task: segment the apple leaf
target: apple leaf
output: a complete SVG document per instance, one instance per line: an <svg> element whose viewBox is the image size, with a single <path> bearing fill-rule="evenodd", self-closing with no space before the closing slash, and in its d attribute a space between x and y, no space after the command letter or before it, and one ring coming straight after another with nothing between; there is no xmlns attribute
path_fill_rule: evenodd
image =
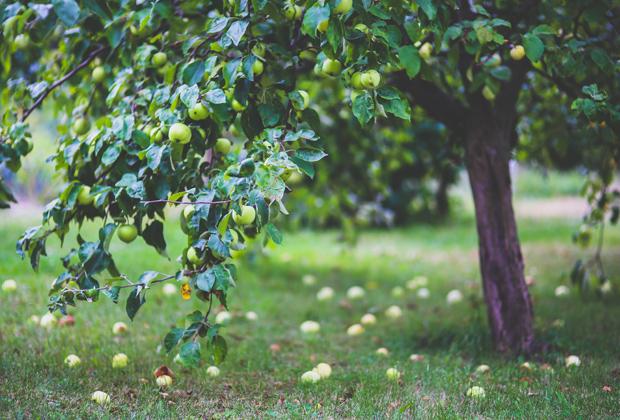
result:
<svg viewBox="0 0 620 420"><path fill-rule="evenodd" d="M421 60L418 51L415 47L411 45L407 45L399 48L398 51L399 59L402 66L404 67L409 78L413 78L417 75L420 70L421 64Z"/></svg>
<svg viewBox="0 0 620 420"><path fill-rule="evenodd" d="M524 46L525 50L527 56L530 61L535 62L541 58L544 51L544 45L540 38L533 34L529 33L524 36L523 41Z"/></svg>
<svg viewBox="0 0 620 420"><path fill-rule="evenodd" d="M129 318L133 320L138 311L145 302L145 298L144 293L140 293L141 289L142 291L141 285L137 287L133 288L128 297L126 303L126 312Z"/></svg>
<svg viewBox="0 0 620 420"><path fill-rule="evenodd" d="M364 93L356 97L353 103L353 113L362 126L366 124L372 119L374 115L375 107L374 100L368 92L364 92Z"/></svg>
<svg viewBox="0 0 620 420"><path fill-rule="evenodd" d="M180 362L183 366L188 367L197 367L200 361L200 342L190 341L182 345L179 354L180 358Z"/></svg>

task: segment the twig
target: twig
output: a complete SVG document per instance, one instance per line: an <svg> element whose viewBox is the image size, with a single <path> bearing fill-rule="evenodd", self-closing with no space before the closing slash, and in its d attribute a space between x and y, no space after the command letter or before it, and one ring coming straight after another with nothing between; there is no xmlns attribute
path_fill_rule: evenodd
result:
<svg viewBox="0 0 620 420"><path fill-rule="evenodd" d="M158 204L162 203L177 204L183 205L202 204L206 205L217 204L222 204L229 203L233 200L206 201L198 201L190 202L161 199L159 200L155 200L141 201L142 204Z"/></svg>
<svg viewBox="0 0 620 420"><path fill-rule="evenodd" d="M106 285L101 287L88 289L72 289L74 288L65 289L66 292L79 293L85 293L89 291L96 290L96 291L109 290L113 287L109 285ZM148 284L155 284L164 282L176 277L176 275L168 275L166 277L152 281ZM134 287L140 285L140 284L131 283L126 285L118 286L113 286L119 289Z"/></svg>
<svg viewBox="0 0 620 420"><path fill-rule="evenodd" d="M203 327L209 327L208 320L212 307L213 299L213 293L209 293L209 306L207 311L200 324L202 324L197 328L195 332L192 336L192 341L196 341L199 335L202 331Z"/></svg>
<svg viewBox="0 0 620 420"><path fill-rule="evenodd" d="M55 82L46 89L37 99L32 106L25 111L21 118L21 121L24 122L29 116L43 101L52 91L61 85L82 69L92 62L97 56L105 50L106 46L100 46L99 48L89 54L89 56L77 66L71 70L60 79Z"/></svg>

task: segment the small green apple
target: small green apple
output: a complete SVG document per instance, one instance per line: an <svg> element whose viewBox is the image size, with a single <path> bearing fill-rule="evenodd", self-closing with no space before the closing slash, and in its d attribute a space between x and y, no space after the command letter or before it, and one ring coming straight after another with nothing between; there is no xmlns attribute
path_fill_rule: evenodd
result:
<svg viewBox="0 0 620 420"><path fill-rule="evenodd" d="M191 132L190 128L186 125L182 123L175 123L170 127L168 135L169 139L173 142L177 142L181 144L187 144L191 139Z"/></svg>
<svg viewBox="0 0 620 420"><path fill-rule="evenodd" d="M493 101L494 100L496 96L492 89L487 86L484 86L483 90L482 88L482 93L483 97L489 101Z"/></svg>
<svg viewBox="0 0 620 420"><path fill-rule="evenodd" d="M214 366L209 366L206 371L207 375L211 377L216 377L220 375L220 370L218 367Z"/></svg>
<svg viewBox="0 0 620 420"><path fill-rule="evenodd" d="M163 137L163 135L162 131L160 127L155 127L150 130L149 137L150 135L150 140L154 143L158 143L162 141Z"/></svg>
<svg viewBox="0 0 620 420"><path fill-rule="evenodd" d="M352 0L340 0L336 6L332 11L336 14L345 14L349 12L352 8Z"/></svg>
<svg viewBox="0 0 620 420"><path fill-rule="evenodd" d="M225 138L218 138L216 141L214 148L216 152L223 154L227 154L230 152L231 148L231 142L229 139Z"/></svg>
<svg viewBox="0 0 620 420"><path fill-rule="evenodd" d="M419 51L419 55L422 59L426 61L427 60L431 57L433 47L431 46L433 45L428 42L426 42L420 47Z"/></svg>
<svg viewBox="0 0 620 420"><path fill-rule="evenodd" d="M312 384L316 383L320 381L321 377L319 373L314 371L308 371L301 375L301 382L307 384Z"/></svg>
<svg viewBox="0 0 620 420"><path fill-rule="evenodd" d="M285 6L284 10L284 14L287 20L298 20L302 17L303 9L299 6L293 3L289 3Z"/></svg>
<svg viewBox="0 0 620 420"><path fill-rule="evenodd" d="M361 77L361 83L365 89L376 89L379 85L381 80L381 76L379 72L373 69L372 69L363 73Z"/></svg>
<svg viewBox="0 0 620 420"><path fill-rule="evenodd" d="M368 33L369 29L366 24L360 23L359 23L354 26L354 29L363 33Z"/></svg>
<svg viewBox="0 0 620 420"><path fill-rule="evenodd" d="M323 33L325 33L329 25L329 19L326 19L318 23L317 27L317 31Z"/></svg>
<svg viewBox="0 0 620 420"><path fill-rule="evenodd" d="M295 109L299 111L302 111L306 109L309 105L310 100L308 92L304 90L299 90L297 91L302 98L303 99L303 103L301 105L297 104L294 102L292 102Z"/></svg>
<svg viewBox="0 0 620 420"><path fill-rule="evenodd" d="M118 229L117 234L120 240L126 243L130 243L136 239L138 232L136 226L128 224L122 224Z"/></svg>
<svg viewBox="0 0 620 420"><path fill-rule="evenodd" d="M255 219L256 213L254 207L245 205L241 207L241 214L236 213L233 209L233 221L239 225L249 225L253 223Z"/></svg>
<svg viewBox="0 0 620 420"><path fill-rule="evenodd" d="M518 61L522 60L525 56L525 50L523 46L521 45L515 45L510 51L510 55L513 60Z"/></svg>
<svg viewBox="0 0 620 420"><path fill-rule="evenodd" d="M209 114L207 107L205 107L201 102L197 102L191 109L189 109L188 113L189 117L193 120L203 120L207 118Z"/></svg>
<svg viewBox="0 0 620 420"><path fill-rule="evenodd" d="M122 353L117 353L119 354L114 355L112 361L112 367L115 369L121 369L126 367L128 363L128 358L126 354Z"/></svg>
<svg viewBox="0 0 620 420"><path fill-rule="evenodd" d="M95 198L90 195L91 190L89 186L82 186L79 192L77 197L77 201L79 205L84 206L90 205L93 203L94 199Z"/></svg>
<svg viewBox="0 0 620 420"><path fill-rule="evenodd" d="M81 362L80 358L76 355L74 354L70 354L65 358L64 362L68 367L72 368L78 366Z"/></svg>
<svg viewBox="0 0 620 420"><path fill-rule="evenodd" d="M252 49L252 53L258 57L264 57L264 56L266 52L266 48L264 44L259 42L260 43L255 44L253 48Z"/></svg>
<svg viewBox="0 0 620 420"><path fill-rule="evenodd" d="M3 282L1 287L3 292L11 293L12 292L16 291L17 287L17 285L16 281L12 279L8 279Z"/></svg>
<svg viewBox="0 0 620 420"><path fill-rule="evenodd" d="M400 377L400 372L395 368L389 368L388 370L387 368L386 375L387 379L391 381L397 381Z"/></svg>
<svg viewBox="0 0 620 420"><path fill-rule="evenodd" d="M264 69L264 65L262 61L258 59L253 63L252 68L252 70L255 76L259 76L263 73Z"/></svg>
<svg viewBox="0 0 620 420"><path fill-rule="evenodd" d="M92 78L95 83L100 83L104 81L106 75L105 70L102 66L98 66L93 69L93 70L91 74Z"/></svg>
<svg viewBox="0 0 620 420"><path fill-rule="evenodd" d="M237 112L241 112L246 109L246 106L245 106L235 99L233 99L231 105L233 110Z"/></svg>
<svg viewBox="0 0 620 420"><path fill-rule="evenodd" d="M350 81L352 87L357 90L361 89L364 87L362 83L362 77L363 73L361 72L356 72L351 75L351 77Z"/></svg>
<svg viewBox="0 0 620 420"><path fill-rule="evenodd" d="M166 53L162 52L158 52L153 55L151 62L155 67L159 68L163 66L167 63L168 59Z"/></svg>
<svg viewBox="0 0 620 420"><path fill-rule="evenodd" d="M15 37L14 41L14 45L17 50L21 50L26 48L30 45L30 40L29 35L25 34L20 34Z"/></svg>
<svg viewBox="0 0 620 420"><path fill-rule="evenodd" d="M157 385L161 388L166 388L172 385L173 381L172 377L168 375L162 375L158 377L157 376L156 381Z"/></svg>
<svg viewBox="0 0 620 420"><path fill-rule="evenodd" d="M198 265L202 263L203 261L199 254L199 252L196 248L192 247L190 247L187 251L187 260L194 265Z"/></svg>
<svg viewBox="0 0 620 420"><path fill-rule="evenodd" d="M100 391L96 391L91 395L91 400L95 402L100 405L104 406L110 403L110 397L107 393Z"/></svg>
<svg viewBox="0 0 620 420"><path fill-rule="evenodd" d="M328 58L324 60L324 61L321 68L322 72L329 75L334 76L340 73L341 69L341 63L337 60Z"/></svg>
<svg viewBox="0 0 620 420"><path fill-rule="evenodd" d="M79 136L86 134L89 130L90 128L90 124L88 120L84 117L78 117L73 123L72 127L75 134Z"/></svg>

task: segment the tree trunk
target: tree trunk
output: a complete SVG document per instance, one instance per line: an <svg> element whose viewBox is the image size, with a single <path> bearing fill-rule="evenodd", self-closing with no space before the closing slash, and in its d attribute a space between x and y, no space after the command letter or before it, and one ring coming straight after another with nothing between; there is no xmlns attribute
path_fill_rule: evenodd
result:
<svg viewBox="0 0 620 420"><path fill-rule="evenodd" d="M524 276L524 266L512 203L511 183L509 169L510 143L514 125L493 121L489 114L479 113L469 117L466 129L466 164L474 200L479 241L479 257L484 293L493 340L497 351L524 354L532 354L534 343L532 304Z"/></svg>
<svg viewBox="0 0 620 420"><path fill-rule="evenodd" d="M448 176L442 173L440 177L439 182L437 189L435 193L435 199L436 211L439 217L443 219L447 217L450 211L449 199L448 194L448 188L450 184L448 180Z"/></svg>

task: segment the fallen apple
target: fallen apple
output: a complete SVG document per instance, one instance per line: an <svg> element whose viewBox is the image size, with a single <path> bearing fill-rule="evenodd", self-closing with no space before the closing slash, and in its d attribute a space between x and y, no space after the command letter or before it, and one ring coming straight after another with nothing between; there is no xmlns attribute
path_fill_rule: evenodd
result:
<svg viewBox="0 0 620 420"><path fill-rule="evenodd" d="M1 288L3 292L11 293L12 292L16 291L17 287L17 284L15 280L11 279L6 279L2 284Z"/></svg>
<svg viewBox="0 0 620 420"><path fill-rule="evenodd" d="M216 377L220 375L220 369L216 366L209 366L206 371L207 375L211 377Z"/></svg>
<svg viewBox="0 0 620 420"><path fill-rule="evenodd" d="M364 333L364 327L360 324L352 324L347 330L347 335L352 336L358 336Z"/></svg>
<svg viewBox="0 0 620 420"><path fill-rule="evenodd" d="M173 381L172 377L171 377L167 375L161 375L156 378L156 381L157 385L161 388L166 388L172 385Z"/></svg>
<svg viewBox="0 0 620 420"><path fill-rule="evenodd" d="M114 335L118 335L125 334L128 330L128 329L127 325L123 322L115 322L117 323L113 324L112 331Z"/></svg>
<svg viewBox="0 0 620 420"><path fill-rule="evenodd" d="M402 310L399 306L395 305L391 305L393 306L388 307L385 312L386 317L387 317L393 320L396 319L400 318L402 315Z"/></svg>
<svg viewBox="0 0 620 420"><path fill-rule="evenodd" d="M316 296L318 301L324 301L331 300L334 296L334 290L330 287L323 287L318 291Z"/></svg>
<svg viewBox="0 0 620 420"><path fill-rule="evenodd" d="M353 286L347 290L347 297L352 300L362 299L365 295L365 291L362 287L358 286Z"/></svg>
<svg viewBox="0 0 620 420"><path fill-rule="evenodd" d="M375 325L377 321L375 315L368 313L362 316L360 321L362 325Z"/></svg>
<svg viewBox="0 0 620 420"><path fill-rule="evenodd" d="M112 359L112 366L114 369L118 369L125 368L127 365L129 360L127 355L123 353L119 353L115 355L114 355Z"/></svg>
<svg viewBox="0 0 620 420"><path fill-rule="evenodd" d="M320 374L314 371L308 371L304 373L303 373L301 377L301 382L303 383L310 384L317 383L321 378Z"/></svg>
<svg viewBox="0 0 620 420"><path fill-rule="evenodd" d="M40 326L44 328L49 329L53 328L57 323L57 319L54 315L50 313L47 313L41 317L40 322Z"/></svg>
<svg viewBox="0 0 620 420"><path fill-rule="evenodd" d="M245 316L246 320L254 322L253 321L259 320L258 319L258 315L255 313L257 312L249 311L245 314Z"/></svg>
<svg viewBox="0 0 620 420"><path fill-rule="evenodd" d="M110 403L110 396L106 393L102 391L96 391L91 395L91 400L101 405L106 405Z"/></svg>
<svg viewBox="0 0 620 420"><path fill-rule="evenodd" d="M320 325L318 322L309 320L308 321L304 321L300 326L300 330L304 333L309 334L314 334L319 332L320 330Z"/></svg>
<svg viewBox="0 0 620 420"><path fill-rule="evenodd" d="M397 369L392 367L393 368L388 368L386 371L386 376L388 380L392 381L396 381L400 378L401 374L400 373Z"/></svg>
<svg viewBox="0 0 620 420"><path fill-rule="evenodd" d="M81 363L81 359L76 355L72 354L70 354L65 358L64 362L68 367L72 368L77 366Z"/></svg>
<svg viewBox="0 0 620 420"><path fill-rule="evenodd" d="M454 289L449 292L446 297L446 300L449 305L461 302L463 300L463 296L461 292L457 289Z"/></svg>
<svg viewBox="0 0 620 420"><path fill-rule="evenodd" d="M387 348L383 347L379 348L378 348L375 353L378 355L386 357L389 355L389 352Z"/></svg>
<svg viewBox="0 0 620 420"><path fill-rule="evenodd" d="M481 387L477 386L472 386L474 387L469 388L466 393L467 397L469 397L475 399L481 399L485 398L486 394L485 390Z"/></svg>
<svg viewBox="0 0 620 420"><path fill-rule="evenodd" d="M321 379L326 379L330 377L332 372L332 369L330 365L326 363L320 363L315 367L315 371L319 374Z"/></svg>

